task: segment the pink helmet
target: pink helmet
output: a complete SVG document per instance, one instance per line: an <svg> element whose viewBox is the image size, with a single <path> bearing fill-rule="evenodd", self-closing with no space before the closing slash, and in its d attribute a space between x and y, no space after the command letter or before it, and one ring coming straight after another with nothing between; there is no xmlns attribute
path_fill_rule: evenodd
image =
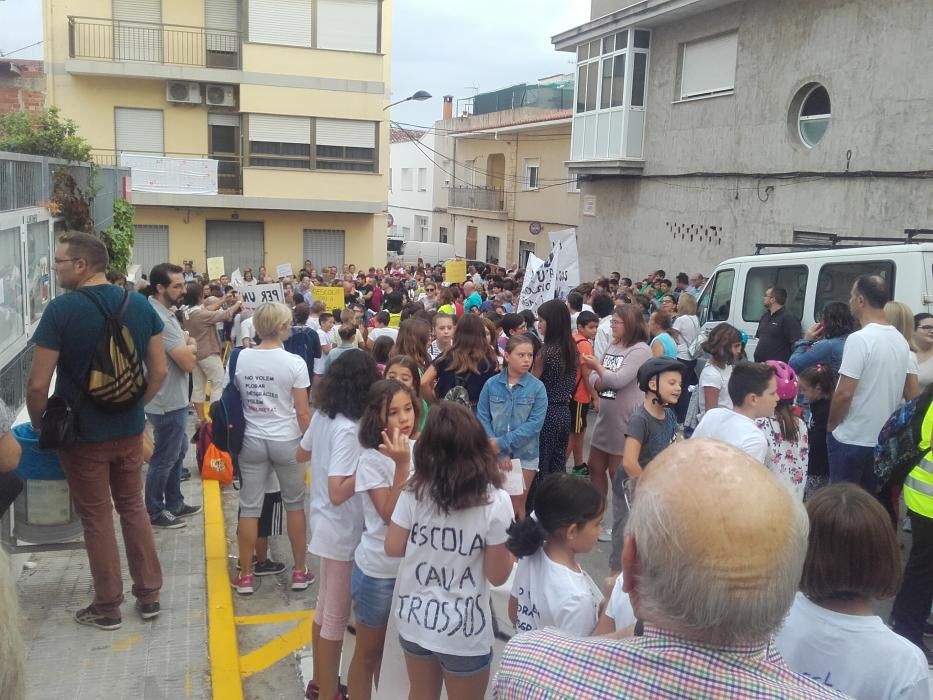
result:
<svg viewBox="0 0 933 700"><path fill-rule="evenodd" d="M777 395L780 400L791 401L796 398L798 391L798 381L796 373L789 365L782 361L768 360L766 364L774 369L777 383Z"/></svg>

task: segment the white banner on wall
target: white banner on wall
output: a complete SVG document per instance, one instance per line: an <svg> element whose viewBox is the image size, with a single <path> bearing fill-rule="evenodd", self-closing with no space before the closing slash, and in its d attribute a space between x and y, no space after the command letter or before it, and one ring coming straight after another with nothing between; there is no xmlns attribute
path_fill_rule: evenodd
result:
<svg viewBox="0 0 933 700"><path fill-rule="evenodd" d="M153 155L130 153L119 153L119 166L131 168L132 191L155 193L188 194L218 194L217 165L218 161L205 158L175 158Z"/></svg>

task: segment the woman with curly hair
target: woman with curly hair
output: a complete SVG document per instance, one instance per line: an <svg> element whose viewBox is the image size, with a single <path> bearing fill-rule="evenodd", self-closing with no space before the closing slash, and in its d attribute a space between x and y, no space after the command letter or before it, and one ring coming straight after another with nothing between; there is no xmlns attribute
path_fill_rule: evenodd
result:
<svg viewBox="0 0 933 700"><path fill-rule="evenodd" d="M360 451L358 423L366 407L369 390L378 377L375 361L367 353L355 348L342 354L328 369L318 386L317 409L297 451L298 461L311 461L311 480L309 506L312 536L307 550L320 558L320 585L312 634L312 648L315 661L311 689L317 688L320 698L335 698L339 687L339 668L344 636L350 613L350 584L354 552L362 536L363 516L361 501L355 494L355 480Z"/></svg>
<svg viewBox="0 0 933 700"><path fill-rule="evenodd" d="M498 372L498 357L489 342L487 328L482 318L476 315L465 315L458 323L455 330L452 346L428 367L421 380L421 394L429 403L446 397L456 387L463 387L467 392L471 406L475 407L484 384Z"/></svg>
<svg viewBox="0 0 933 700"><path fill-rule="evenodd" d="M404 355L412 359L417 365L420 371L424 372L431 362L428 350L431 340L431 329L427 322L417 318L411 318L401 322L395 344L393 355Z"/></svg>
<svg viewBox="0 0 933 700"><path fill-rule="evenodd" d="M721 323L714 328L702 346L703 351L709 354L710 358L700 374L698 388L698 406L700 414L709 409L720 407L732 409L733 405L729 396L728 385L734 364L741 359L744 353L742 333L729 323Z"/></svg>

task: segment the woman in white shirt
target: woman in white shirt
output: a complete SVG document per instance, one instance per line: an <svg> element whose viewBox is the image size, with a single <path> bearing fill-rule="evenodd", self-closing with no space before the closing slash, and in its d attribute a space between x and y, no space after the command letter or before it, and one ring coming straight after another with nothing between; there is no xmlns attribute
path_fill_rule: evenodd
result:
<svg viewBox="0 0 933 700"><path fill-rule="evenodd" d="M700 324L697 315L697 301L693 296L687 293L682 293L677 302L677 316L673 323L673 328L678 332L677 343L677 358L686 368L682 384L684 389L675 409L679 423L684 423L690 399L691 393L687 388L698 384L698 376L696 372L697 361L694 344L700 333Z"/></svg>
<svg viewBox="0 0 933 700"><path fill-rule="evenodd" d="M873 602L891 597L898 591L901 569L900 550L887 514L876 498L855 484L839 483L819 490L805 503L810 521L809 544L798 593L783 627L775 638L776 646L792 670L818 680L858 700L929 700L930 694L926 657L919 647L890 630L873 611Z"/></svg>
<svg viewBox="0 0 933 700"><path fill-rule="evenodd" d="M307 392L310 382L306 364L301 358L285 350L282 343L290 334L292 314L285 304L271 303L259 306L252 318L256 332L262 340L258 346L239 351L234 380L241 396L245 423L244 439L239 458L242 487L239 493L240 510L238 541L241 570L234 584L237 593L247 595L254 592L252 561L269 473L273 470L280 483L289 539L292 547L294 565L291 582L291 590L306 590L315 577L306 567L306 534L304 468L295 458L301 434L310 424L310 411Z"/></svg>
<svg viewBox="0 0 933 700"><path fill-rule="evenodd" d="M537 492L534 513L510 526L506 546L519 560L509 602L509 616L518 633L553 627L578 636L590 636L597 624L603 595L587 573L576 561L577 555L591 551L601 530L600 522L605 508L605 498L591 482L565 473L555 473L542 480Z"/></svg>

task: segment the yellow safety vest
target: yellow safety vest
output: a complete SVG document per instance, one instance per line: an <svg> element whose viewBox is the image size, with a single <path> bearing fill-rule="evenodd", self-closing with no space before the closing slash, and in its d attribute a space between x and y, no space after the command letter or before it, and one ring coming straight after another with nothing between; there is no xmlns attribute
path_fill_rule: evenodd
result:
<svg viewBox="0 0 933 700"><path fill-rule="evenodd" d="M933 453L929 453L908 475L903 486L903 494L907 508L914 513L933 519L933 458ZM921 429L921 438L918 446L922 451L930 447L933 436L933 403L925 414Z"/></svg>

